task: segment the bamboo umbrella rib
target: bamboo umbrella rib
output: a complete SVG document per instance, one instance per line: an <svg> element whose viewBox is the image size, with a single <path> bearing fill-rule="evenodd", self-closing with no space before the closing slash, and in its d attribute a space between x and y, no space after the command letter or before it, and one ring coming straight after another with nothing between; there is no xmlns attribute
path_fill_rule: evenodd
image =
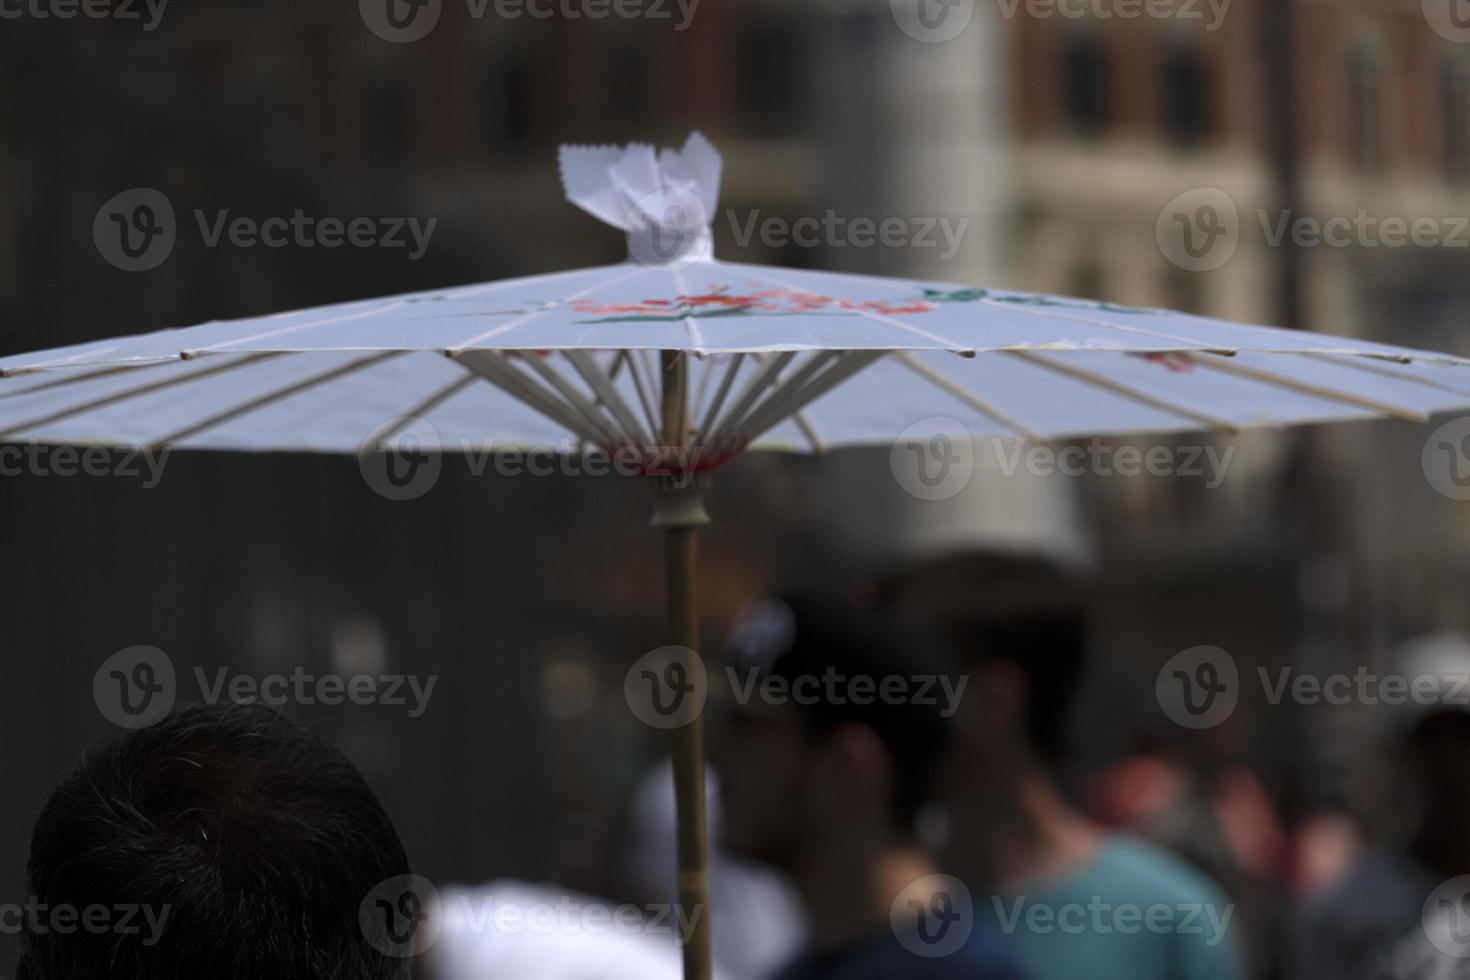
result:
<svg viewBox="0 0 1470 980"><path fill-rule="evenodd" d="M641 350L630 350L624 349L624 353L634 387L650 431L656 433L660 432L660 426L657 421L650 394L650 380L645 374L645 367L641 356L648 352Z"/></svg>
<svg viewBox="0 0 1470 980"><path fill-rule="evenodd" d="M107 367L74 375L46 380L24 387L17 387L13 390L0 391L0 400L17 397L130 372L161 366L157 363L152 364L131 364ZM176 362L171 360L160 363L171 364Z"/></svg>
<svg viewBox="0 0 1470 980"><path fill-rule="evenodd" d="M602 433L604 442L614 444L625 438L613 423L607 419L592 400L577 390L554 368L548 363L548 359L534 354L523 355L521 361L555 390L570 407L582 417L597 431Z"/></svg>
<svg viewBox="0 0 1470 980"><path fill-rule="evenodd" d="M1406 374L1379 366L1372 358L1359 355L1336 355L1320 353L1309 353L1302 356L1396 380L1428 387L1451 394L1470 396L1470 387L1459 387L1446 384L1438 380L1410 374Z"/></svg>
<svg viewBox="0 0 1470 980"><path fill-rule="evenodd" d="M802 386L806 385L812 378L840 355L840 351L818 351L811 354L803 365L792 375L784 379L778 376L764 399L758 404L751 407L743 419L733 420L732 427L737 433L746 428L758 428L764 431L763 423L774 414L778 420L791 414L785 410L785 404L798 400Z"/></svg>
<svg viewBox="0 0 1470 980"><path fill-rule="evenodd" d="M260 396L209 417L153 442L155 449L181 442L217 426L294 395L330 382L355 371L373 366L389 359L403 356L407 352L392 350L369 355Z"/></svg>
<svg viewBox="0 0 1470 980"><path fill-rule="evenodd" d="M754 376L747 382L734 402L724 413L709 436L708 447L718 447L733 434L733 427L772 383L779 374L795 356L796 352L787 351L764 355Z"/></svg>
<svg viewBox="0 0 1470 980"><path fill-rule="evenodd" d="M276 353L252 354L210 365L200 370L163 378L119 392L103 396L20 423L0 432L0 439L8 439L26 430L60 421L133 398L163 390L283 355Z"/></svg>
<svg viewBox="0 0 1470 980"><path fill-rule="evenodd" d="M580 350L564 350L563 355L593 390L620 424L630 445L642 446L651 444L651 437L642 430L636 417L608 376L590 353Z"/></svg>
<svg viewBox="0 0 1470 980"><path fill-rule="evenodd" d="M861 309L854 309L850 311L863 317L904 331L942 345L951 352L967 356L972 356L977 352L973 345L957 341L925 330L897 319ZM802 287L773 278L764 273L759 277L750 277L753 282L806 292Z"/></svg>
<svg viewBox="0 0 1470 980"><path fill-rule="evenodd" d="M1009 350L1005 353L1044 368L1116 394L1152 408L1214 428L1234 433L1241 431L1242 425L1225 418L1196 411L1158 397L1147 394L1123 383L1091 371L1040 356L1033 352L1021 350Z"/></svg>
<svg viewBox="0 0 1470 980"><path fill-rule="evenodd" d="M446 353L453 357L458 356L472 346L532 321L554 307L543 307L477 335L457 343L446 349ZM636 266L630 271L595 284L563 298L561 304L584 297L589 294L613 286L650 270L640 266ZM622 269L623 265L614 268Z"/></svg>
<svg viewBox="0 0 1470 980"><path fill-rule="evenodd" d="M417 419L423 418L430 412L472 383L483 379L472 373L466 373L464 376L442 387L427 398L413 407L396 421L375 440L372 450L380 450L382 446L402 432Z"/></svg>
<svg viewBox="0 0 1470 980"><path fill-rule="evenodd" d="M1194 358L1197 363L1220 372L1248 378L1302 393L1370 410L1386 416L1412 422L1426 422L1428 415L1376 399L1366 398L1326 386L1304 381L1263 369L1244 365L1205 354L1195 354Z"/></svg>
<svg viewBox="0 0 1470 980"><path fill-rule="evenodd" d="M827 452L827 447L815 429L813 425L804 413L798 412L792 416L794 422L807 440L814 454L821 454Z"/></svg>
<svg viewBox="0 0 1470 980"><path fill-rule="evenodd" d="M539 413L562 425L581 439L596 444L602 437L592 429L570 408L549 391L522 372L515 370L507 361L505 353L493 351L467 351L454 360L468 370L480 376Z"/></svg>
<svg viewBox="0 0 1470 980"><path fill-rule="evenodd" d="M897 361L974 410L1024 438L1043 442L1043 437L1036 432L933 369L919 361L907 352L898 352L894 356Z"/></svg>
<svg viewBox="0 0 1470 980"><path fill-rule="evenodd" d="M704 445L745 359L748 355L744 353L735 353L729 362L713 397L706 410L695 440L695 445Z"/></svg>
<svg viewBox="0 0 1470 980"><path fill-rule="evenodd" d="M839 357L825 372L808 384L782 407L780 414L776 418L762 419L759 427L752 425L741 435L745 442L752 442L786 418L794 417L800 410L865 368L892 353L879 350L851 350L842 352Z"/></svg>
<svg viewBox="0 0 1470 980"><path fill-rule="evenodd" d="M714 373L712 367L707 366L701 370L698 383L693 393L689 409L691 420L695 417L700 415L699 407L705 404L711 378Z"/></svg>

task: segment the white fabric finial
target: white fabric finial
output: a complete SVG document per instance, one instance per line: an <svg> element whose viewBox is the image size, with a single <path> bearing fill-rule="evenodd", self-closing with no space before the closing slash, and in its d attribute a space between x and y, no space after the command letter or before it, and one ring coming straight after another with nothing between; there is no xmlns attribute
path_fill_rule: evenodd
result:
<svg viewBox="0 0 1470 980"><path fill-rule="evenodd" d="M648 264L664 265L710 257L710 229L717 207L722 161L720 155L703 135L694 131L680 150L665 149L657 153L651 144L635 143L623 147L562 145L559 155L560 171L567 200L601 220L628 233L632 257Z"/></svg>

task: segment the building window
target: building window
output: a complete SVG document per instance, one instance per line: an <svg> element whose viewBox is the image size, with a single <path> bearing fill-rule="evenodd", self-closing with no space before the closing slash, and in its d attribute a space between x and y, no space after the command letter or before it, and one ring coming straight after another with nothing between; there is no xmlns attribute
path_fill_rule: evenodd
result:
<svg viewBox="0 0 1470 980"><path fill-rule="evenodd" d="M1077 261L1070 271L1067 292L1071 297L1096 300L1103 298L1104 288L1104 278L1103 271L1097 260L1090 255ZM1089 252L1094 252L1095 248L1089 242Z"/></svg>
<svg viewBox="0 0 1470 980"><path fill-rule="evenodd" d="M746 105L750 107L751 120L768 130L783 134L796 131L802 122L800 95L803 91L801 68L807 56L801 46L801 37L788 25L771 22L755 24L744 36L739 48L740 72Z"/></svg>
<svg viewBox="0 0 1470 980"><path fill-rule="evenodd" d="M489 145L505 148L522 148L528 143L531 133L533 87L530 70L523 64L498 64L489 69L484 80L484 98L486 109L482 114Z"/></svg>
<svg viewBox="0 0 1470 980"><path fill-rule="evenodd" d="M1382 119L1382 74L1375 53L1361 47L1350 55L1348 87L1350 106L1351 134L1354 158L1360 170L1366 173L1377 173L1383 165Z"/></svg>
<svg viewBox="0 0 1470 980"><path fill-rule="evenodd" d="M1170 42L1164 51L1161 66L1162 121L1167 138L1177 146L1191 148L1203 143L1211 131L1210 95L1210 78L1207 64L1202 52L1194 44Z"/></svg>
<svg viewBox="0 0 1470 980"><path fill-rule="evenodd" d="M1093 31L1078 31L1069 36L1063 56L1064 111L1069 128L1076 134L1087 137L1102 135L1110 122L1111 100L1111 67L1104 39Z"/></svg>
<svg viewBox="0 0 1470 980"><path fill-rule="evenodd" d="M1444 145L1444 167L1447 180L1458 183L1470 182L1470 69L1465 62L1457 59L1443 63L1440 74L1441 111Z"/></svg>

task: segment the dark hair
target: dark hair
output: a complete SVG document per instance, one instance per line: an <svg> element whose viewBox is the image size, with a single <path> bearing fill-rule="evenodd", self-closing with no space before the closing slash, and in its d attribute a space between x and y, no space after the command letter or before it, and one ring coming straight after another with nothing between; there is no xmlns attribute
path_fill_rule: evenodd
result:
<svg viewBox="0 0 1470 980"><path fill-rule="evenodd" d="M800 678L822 678L829 672L845 682L864 677L879 685L887 677L956 677L954 666L933 638L919 631L905 630L878 609L859 606L827 594L789 593L757 603L753 608L767 610L763 615L785 620L773 629L747 619L734 638L735 656L762 675L794 683ZM880 697L804 698L792 701L810 738L821 739L843 724L859 724L872 730L882 743L891 762L893 826L911 835L918 812L931 799L933 775L949 744L950 732L938 683L931 683L920 703Z"/></svg>
<svg viewBox="0 0 1470 980"><path fill-rule="evenodd" d="M29 893L40 908L132 907L168 915L161 929L150 929L138 915L131 934L115 919L112 928L61 930L25 924L19 980L205 980L384 980L398 975L401 963L371 946L359 925L358 909L375 885L408 872L408 859L393 824L362 776L343 755L303 728L262 706L222 705L185 707L149 728L132 731L86 755L54 790L35 823L27 869Z"/></svg>
<svg viewBox="0 0 1470 980"><path fill-rule="evenodd" d="M985 554L959 555L906 570L885 580L879 588L883 602L940 632L958 654L964 669L972 669L994 659L1008 662L1020 670L1030 688L1025 720L1028 740L1040 761L1053 768L1066 756L1067 728L1086 662L1088 643L1088 586L1081 575L1047 559L1029 555Z"/></svg>

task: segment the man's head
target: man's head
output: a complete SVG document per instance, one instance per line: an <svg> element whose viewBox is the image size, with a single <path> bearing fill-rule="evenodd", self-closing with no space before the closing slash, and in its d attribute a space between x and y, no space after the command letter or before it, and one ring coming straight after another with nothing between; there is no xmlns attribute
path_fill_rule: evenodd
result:
<svg viewBox="0 0 1470 980"><path fill-rule="evenodd" d="M930 625L947 640L970 679L970 690L956 713L955 748L942 776L943 796L956 829L945 857L950 866L979 880L992 873L1007 840L1030 829L1035 815L1027 812L1037 796L1027 788L1058 775L1067 747L1068 722L1082 676L1087 643L1085 588L1079 577L1040 558L976 554L928 564L891 577L882 588L886 604L900 614Z"/></svg>
<svg viewBox="0 0 1470 980"><path fill-rule="evenodd" d="M305 730L260 705L188 707L89 753L51 794L34 826L27 871L29 893L37 907L135 909L129 933L115 911L105 927L62 931L44 916L26 922L19 980L209 978L213 980L382 980L399 975L401 961L386 956L370 945L359 924L359 906L379 882L408 873L408 861L392 822L351 762Z"/></svg>
<svg viewBox="0 0 1470 980"><path fill-rule="evenodd" d="M1085 666L1088 635L1085 585L1078 575L1043 558L975 553L936 562L893 576L883 585L885 604L899 614L927 625L944 637L972 678L973 695L958 716L958 733L968 749L993 750L1005 759L1053 770L1066 755L1067 726Z"/></svg>
<svg viewBox="0 0 1470 980"><path fill-rule="evenodd" d="M720 773L727 845L740 854L790 869L808 852L811 839L861 827L874 836L902 842L910 841L917 812L929 798L931 776L948 740L947 716L959 681L932 643L876 614L828 598L791 596L764 600L750 606L733 636L733 664L725 724L714 740L716 764Z"/></svg>

